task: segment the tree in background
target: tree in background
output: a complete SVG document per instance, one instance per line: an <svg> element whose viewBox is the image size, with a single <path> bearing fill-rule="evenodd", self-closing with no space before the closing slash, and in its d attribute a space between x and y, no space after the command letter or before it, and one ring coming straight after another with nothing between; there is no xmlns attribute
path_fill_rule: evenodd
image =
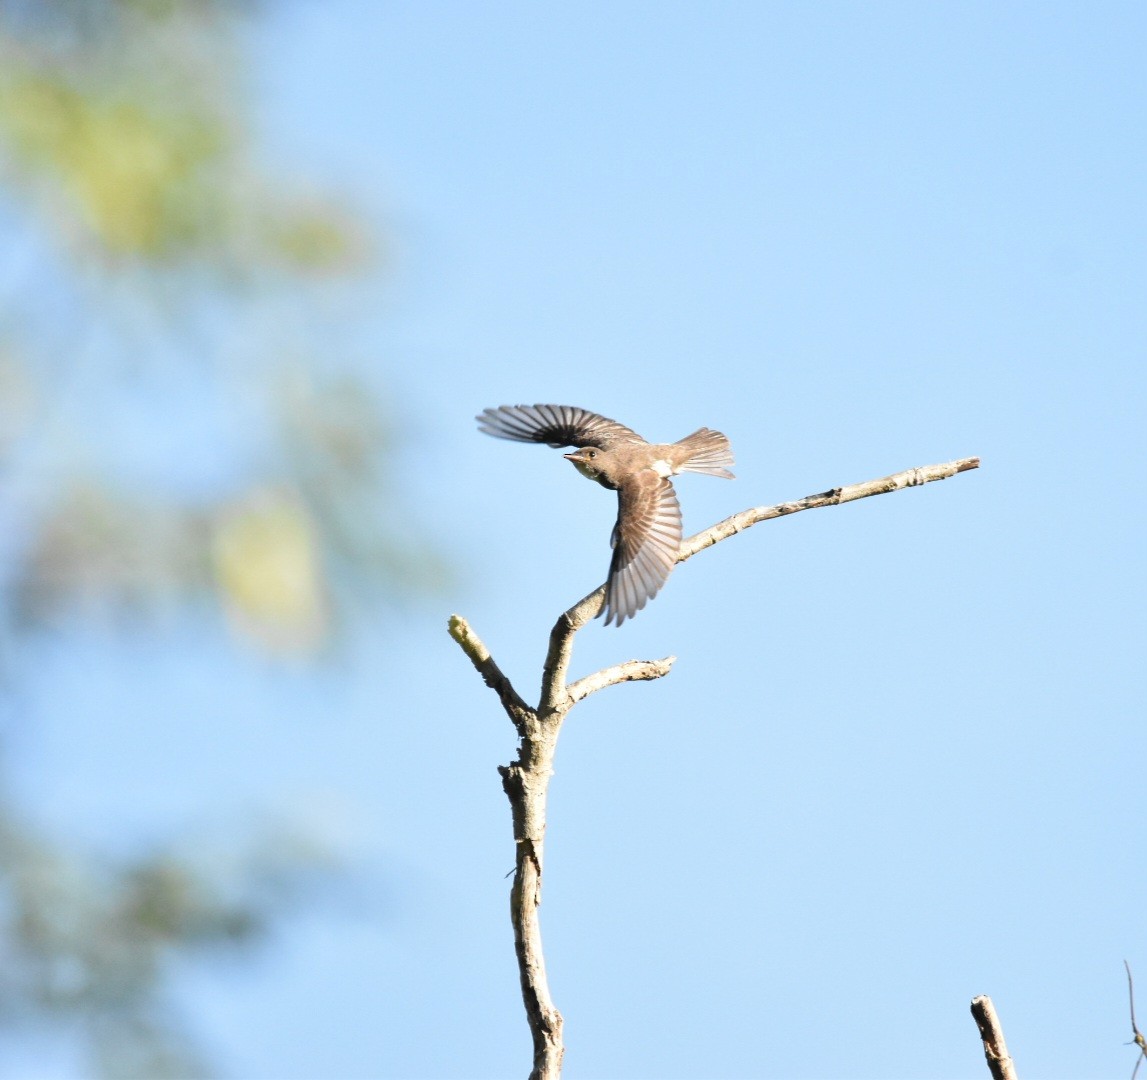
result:
<svg viewBox="0 0 1147 1080"><path fill-rule="evenodd" d="M180 616L205 619L238 647L302 661L328 651L355 623L356 605L405 589L431 587L442 570L430 557L403 552L386 462L393 435L376 394L377 381L352 340L355 292L375 280L376 248L360 219L312 187L260 162L252 146L243 50L251 6L225 0L0 0L0 522L5 680L17 689L28 644L39 636L138 631ZM10 804L0 809L0 1021L61 1022L83 1032L101 1074L129 1076L187 1075L207 1067L163 997L169 959L197 947L230 946L256 936L298 877L322 855L281 836L251 844L239 878L221 881L175 847L128 864L114 864L48 843Z"/></svg>

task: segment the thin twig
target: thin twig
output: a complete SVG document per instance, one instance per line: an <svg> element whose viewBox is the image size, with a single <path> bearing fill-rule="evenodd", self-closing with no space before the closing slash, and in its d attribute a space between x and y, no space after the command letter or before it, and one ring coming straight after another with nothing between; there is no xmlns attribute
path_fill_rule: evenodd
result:
<svg viewBox="0 0 1147 1080"><path fill-rule="evenodd" d="M670 656L659 660L632 660L604 669L570 684L567 690L568 696L572 705L601 689L627 681L650 680L660 678L667 674L677 658Z"/></svg>
<svg viewBox="0 0 1147 1080"><path fill-rule="evenodd" d="M948 478L962 472L978 468L981 458L971 457L950 462L902 471L879 479L832 489L796 501L749 509L734 515L683 541L677 562L682 562L705 549L760 522L790 515L803 510L836 505Z"/></svg>
<svg viewBox="0 0 1147 1080"><path fill-rule="evenodd" d="M1002 1028L990 997L982 995L972 999L971 1012L978 1026L984 1049L985 1057L993 1080L1018 1080L1014 1064L1008 1052Z"/></svg>
<svg viewBox="0 0 1147 1080"><path fill-rule="evenodd" d="M547 797L557 740L564 717L576 703L598 690L626 681L659 679L669 672L676 658L628 661L604 669L568 684L568 672L575 634L602 611L605 589L602 585L561 614L551 630L543 671L538 709L527 706L466 620L456 614L450 618L449 631L514 722L520 740L517 759L499 770L511 805L516 853L511 912L522 992L534 1048L533 1080L559 1080L564 1048L562 1037L563 1019L549 996L538 916L541 892ZM836 489L795 502L746 510L684 541L677 557L679 562L759 522L811 508L837 504L942 479L979 466L978 457L910 470L869 482Z"/></svg>
<svg viewBox="0 0 1147 1080"><path fill-rule="evenodd" d="M516 724L531 711L513 687L509 679L503 674L486 647L464 618L458 615L451 615L448 625L448 633L459 644L487 685L497 693L505 709Z"/></svg>
<svg viewBox="0 0 1147 1080"><path fill-rule="evenodd" d="M1130 1014L1131 1024L1133 1032L1133 1042L1140 1048L1140 1053L1137 1057L1131 1080L1135 1080L1140 1066L1147 1057L1147 1038L1138 1030L1135 1014L1134 992L1132 974L1128 962L1124 960L1128 983Z"/></svg>

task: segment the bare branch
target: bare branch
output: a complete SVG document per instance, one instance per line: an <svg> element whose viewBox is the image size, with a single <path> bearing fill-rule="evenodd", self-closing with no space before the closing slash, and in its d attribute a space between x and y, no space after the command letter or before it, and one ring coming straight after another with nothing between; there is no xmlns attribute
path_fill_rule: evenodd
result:
<svg viewBox="0 0 1147 1080"><path fill-rule="evenodd" d="M628 681L659 679L668 673L676 659L673 655L659 660L632 660L604 669L577 681L569 686L567 692L571 705L606 687Z"/></svg>
<svg viewBox="0 0 1147 1080"><path fill-rule="evenodd" d="M551 632L547 654L544 664L539 712L545 713L558 709L566 700L567 692L565 682L572 653L573 639L576 632L599 614L604 603L605 589L604 583L559 616Z"/></svg>
<svg viewBox="0 0 1147 1080"><path fill-rule="evenodd" d="M499 768L512 812L516 857L511 912L522 992L534 1048L534 1065L530 1080L559 1080L563 1054L562 1017L551 1000L547 983L538 915L540 905L547 797L558 735L566 714L579 701L603 688L627 681L656 679L668 674L675 660L672 656L657 660L632 660L612 666L566 685L575 634L602 611L606 589L603 584L560 615L551 631L542 676L540 700L536 710L526 705L463 617L453 615L448 629L514 722L520 737L518 756L510 765ZM795 502L743 511L684 541L676 561L682 561L756 523L814 507L838 504L948 477L979 466L978 457L915 469L877 480L836 489ZM1014 1071L997 1074L1004 1080L1014 1080Z"/></svg>
<svg viewBox="0 0 1147 1080"><path fill-rule="evenodd" d="M978 1026L984 1049L985 1057L993 1080L1018 1080L1012 1059L1009 1055L1001 1025L990 997L982 995L972 999L971 1012Z"/></svg>
<svg viewBox="0 0 1147 1080"><path fill-rule="evenodd" d="M550 728L541 739L524 739L518 760L509 766L500 767L504 789L511 804L516 846L516 865L510 905L521 987L534 1049L533 1067L529 1080L559 1080L564 1049L562 1038L563 1018L553 1003L547 982L538 912L541 901L542 865L546 816L546 800L558 725L535 725Z"/></svg>
<svg viewBox="0 0 1147 1080"><path fill-rule="evenodd" d="M515 691L510 681L501 671L485 645L472 629L464 618L456 614L451 616L448 625L448 632L464 651L486 684L497 693L505 709L516 726L520 726L532 711Z"/></svg>
<svg viewBox="0 0 1147 1080"><path fill-rule="evenodd" d="M704 550L760 522L786 516L803 510L835 505L944 479L980 467L979 457L969 457L951 462L914 468L874 480L837 488L792 502L748 509L732 516L683 541L676 561L682 562ZM539 708L542 712L560 707L566 692L564 684L572 651L574 633L600 613L604 600L605 586L601 585L559 617L551 632L546 661L543 670L542 695Z"/></svg>
<svg viewBox="0 0 1147 1080"><path fill-rule="evenodd" d="M888 493L942 479L979 467L981 461L977 456L947 463L910 469L879 479L837 488L795 501L745 510L683 541L677 561L682 562L705 549L760 522L786 516L803 510L836 505L880 494Z"/></svg>

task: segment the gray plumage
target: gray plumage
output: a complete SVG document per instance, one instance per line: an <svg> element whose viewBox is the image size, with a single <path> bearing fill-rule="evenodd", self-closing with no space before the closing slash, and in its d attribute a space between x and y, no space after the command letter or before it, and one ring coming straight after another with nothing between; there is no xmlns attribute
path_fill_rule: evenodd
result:
<svg viewBox="0 0 1147 1080"><path fill-rule="evenodd" d="M538 404L487 408L476 418L481 431L501 439L579 448L566 456L583 475L618 493L618 516L611 540L613 554L606 586L605 623L619 625L633 616L660 590L676 562L682 536L681 512L670 476L687 470L732 479L733 456L726 436L704 427L673 444L650 444L628 427L593 412L573 406Z"/></svg>

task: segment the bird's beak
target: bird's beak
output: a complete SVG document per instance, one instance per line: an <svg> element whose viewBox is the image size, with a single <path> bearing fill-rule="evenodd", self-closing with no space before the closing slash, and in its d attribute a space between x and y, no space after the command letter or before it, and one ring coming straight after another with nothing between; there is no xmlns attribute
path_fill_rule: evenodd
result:
<svg viewBox="0 0 1147 1080"><path fill-rule="evenodd" d="M579 460L580 450L562 455L565 459L573 461Z"/></svg>

